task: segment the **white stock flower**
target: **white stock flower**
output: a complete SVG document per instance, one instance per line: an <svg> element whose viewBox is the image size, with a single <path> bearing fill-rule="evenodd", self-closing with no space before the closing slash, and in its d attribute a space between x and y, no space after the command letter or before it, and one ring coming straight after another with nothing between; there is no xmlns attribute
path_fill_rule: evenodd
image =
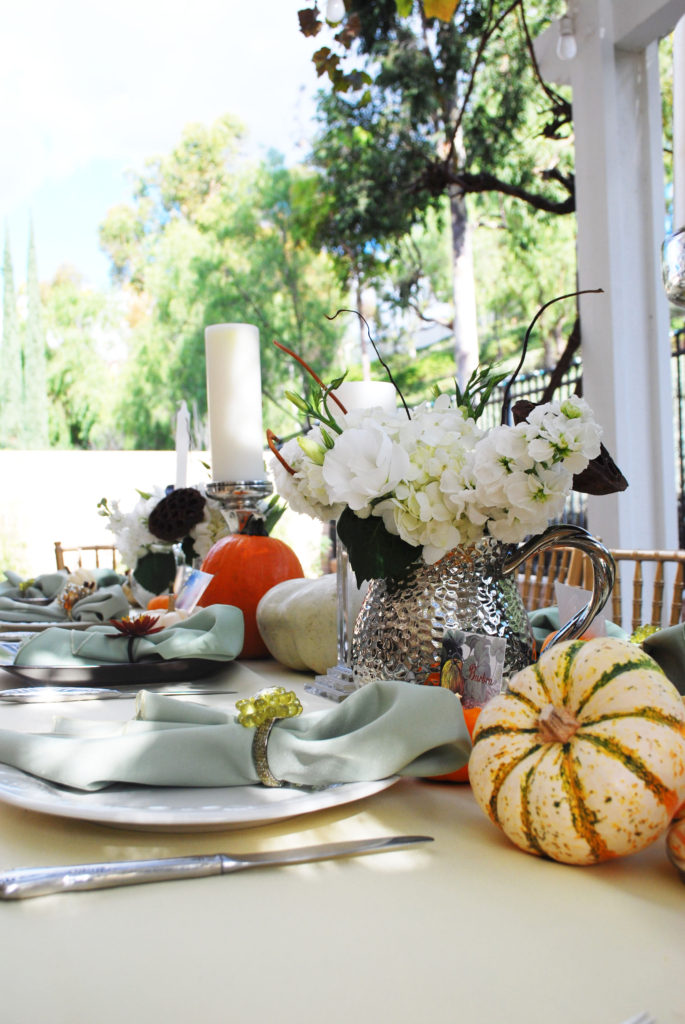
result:
<svg viewBox="0 0 685 1024"><path fill-rule="evenodd" d="M584 399L573 396L563 401L559 401L536 407L528 417L528 450L534 461L548 464L561 462L570 473L574 474L582 471L591 459L599 455L601 431Z"/></svg>

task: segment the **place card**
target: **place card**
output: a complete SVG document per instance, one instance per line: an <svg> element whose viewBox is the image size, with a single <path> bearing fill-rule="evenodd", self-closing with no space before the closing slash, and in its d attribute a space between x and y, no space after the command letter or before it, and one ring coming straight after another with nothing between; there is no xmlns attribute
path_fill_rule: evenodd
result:
<svg viewBox="0 0 685 1024"><path fill-rule="evenodd" d="M440 678L440 685L451 690L460 696L464 707L481 707L494 697L501 694L506 645L506 638L483 634L466 632L455 628L445 630L442 644Z"/></svg>

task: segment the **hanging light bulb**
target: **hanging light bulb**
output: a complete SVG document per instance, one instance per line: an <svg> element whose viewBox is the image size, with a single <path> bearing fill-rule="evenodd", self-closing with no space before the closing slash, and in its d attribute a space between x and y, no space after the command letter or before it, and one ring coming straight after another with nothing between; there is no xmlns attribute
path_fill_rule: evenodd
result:
<svg viewBox="0 0 685 1024"><path fill-rule="evenodd" d="M559 25L559 35L556 48L556 52L559 59L564 61L571 60L577 55L577 45L574 33L573 19L568 12L568 7L567 12L560 20Z"/></svg>
<svg viewBox="0 0 685 1024"><path fill-rule="evenodd" d="M326 13L326 20L331 24L337 24L342 21L346 12L344 0L327 0Z"/></svg>

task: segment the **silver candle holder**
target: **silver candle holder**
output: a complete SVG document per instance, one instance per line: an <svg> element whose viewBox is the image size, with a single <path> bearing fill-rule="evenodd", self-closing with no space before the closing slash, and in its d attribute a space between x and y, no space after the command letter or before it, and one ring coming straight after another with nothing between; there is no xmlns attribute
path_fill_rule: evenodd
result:
<svg viewBox="0 0 685 1024"><path fill-rule="evenodd" d="M349 596L349 560L347 550L338 537L336 548L337 633L337 664L328 669L325 674L315 676L314 682L305 684L306 691L329 699L339 703L357 688L355 681L351 655L351 631L354 623L350 621Z"/></svg>
<svg viewBox="0 0 685 1024"><path fill-rule="evenodd" d="M231 532L239 532L245 525L250 516L264 516L262 505L273 491L273 484L267 479L258 480L210 482L206 488L207 496L221 505L221 511Z"/></svg>

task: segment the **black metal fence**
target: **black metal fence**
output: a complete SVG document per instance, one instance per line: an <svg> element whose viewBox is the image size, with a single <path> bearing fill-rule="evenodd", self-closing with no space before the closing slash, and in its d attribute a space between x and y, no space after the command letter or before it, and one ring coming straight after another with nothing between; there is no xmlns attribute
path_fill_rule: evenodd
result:
<svg viewBox="0 0 685 1024"><path fill-rule="evenodd" d="M685 548L685 326L673 333L671 357L673 396L673 421L676 452L676 486L678 514L679 548Z"/></svg>

